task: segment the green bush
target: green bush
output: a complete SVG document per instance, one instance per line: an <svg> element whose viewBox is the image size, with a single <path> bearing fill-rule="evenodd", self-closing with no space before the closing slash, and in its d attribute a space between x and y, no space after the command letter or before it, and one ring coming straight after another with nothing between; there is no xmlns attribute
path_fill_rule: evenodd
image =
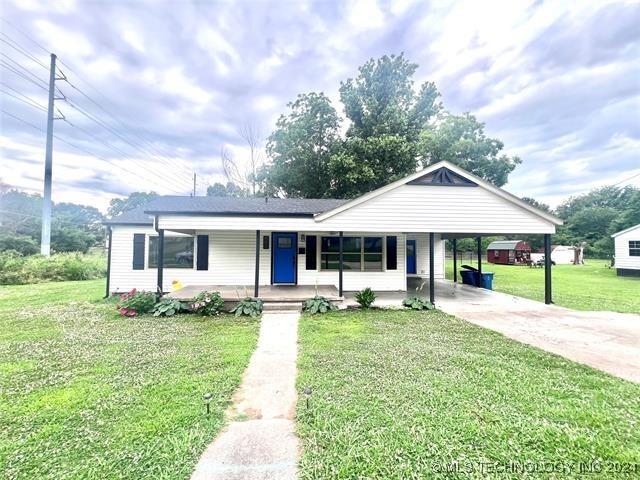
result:
<svg viewBox="0 0 640 480"><path fill-rule="evenodd" d="M86 280L104 277L106 273L106 262L104 256L98 255L86 255L78 253L67 253L55 254L49 257L38 255L25 256L16 251L10 250L0 253L0 284L4 285L13 284L26 284L53 281Z"/></svg>
<svg viewBox="0 0 640 480"><path fill-rule="evenodd" d="M222 311L224 304L219 292L211 292L203 291L196 296L193 303L190 306L192 311L204 316L212 316L219 315Z"/></svg>
<svg viewBox="0 0 640 480"><path fill-rule="evenodd" d="M261 300L248 297L240 301L231 311L231 313L235 313L236 316L247 315L247 316L256 317L262 313L263 303Z"/></svg>
<svg viewBox="0 0 640 480"><path fill-rule="evenodd" d="M314 298L306 300L303 304L303 309L304 311L312 314L325 313L329 311L337 310L337 307L326 298L318 295L317 294Z"/></svg>
<svg viewBox="0 0 640 480"><path fill-rule="evenodd" d="M120 296L120 299L116 307L121 315L131 317L141 314L147 313L152 311L156 303L156 297L153 292L139 291L134 289L129 292Z"/></svg>
<svg viewBox="0 0 640 480"><path fill-rule="evenodd" d="M430 301L425 299L418 296L412 296L406 298L403 302L403 306L416 310L433 310L435 307Z"/></svg>
<svg viewBox="0 0 640 480"><path fill-rule="evenodd" d="M375 293L371 290L372 289L368 287L360 291L355 294L355 298L358 303L362 308L367 309L371 307L374 302L376 297Z"/></svg>
<svg viewBox="0 0 640 480"><path fill-rule="evenodd" d="M0 233L0 252L4 252L10 250L20 253L22 255L33 255L39 252L39 245L34 239L28 236L18 234L14 235L5 233Z"/></svg>
<svg viewBox="0 0 640 480"><path fill-rule="evenodd" d="M179 300L165 297L155 304L153 308L153 315L157 317L164 316L168 317L184 311L188 310L187 306Z"/></svg>

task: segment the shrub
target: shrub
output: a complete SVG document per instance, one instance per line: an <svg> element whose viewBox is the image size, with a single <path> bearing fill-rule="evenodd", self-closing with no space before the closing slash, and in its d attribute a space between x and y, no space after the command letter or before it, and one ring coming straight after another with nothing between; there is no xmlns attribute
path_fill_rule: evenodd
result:
<svg viewBox="0 0 640 480"><path fill-rule="evenodd" d="M155 317L166 316L172 316L178 313L188 310L187 306L179 300L170 298L164 298L154 305L153 310L153 314Z"/></svg>
<svg viewBox="0 0 640 480"><path fill-rule="evenodd" d="M321 313L325 313L329 311L337 310L337 307L324 297L317 295L314 298L306 300L303 304L303 311L313 314Z"/></svg>
<svg viewBox="0 0 640 480"><path fill-rule="evenodd" d="M253 298L248 297L241 300L231 311L231 313L235 313L236 316L247 315L253 317L257 317L262 313L263 303L261 300Z"/></svg>
<svg viewBox="0 0 640 480"><path fill-rule="evenodd" d="M435 307L430 301L425 299L418 296L412 296L406 298L403 302L403 306L416 310L433 310Z"/></svg>
<svg viewBox="0 0 640 480"><path fill-rule="evenodd" d="M106 271L106 262L104 256L98 255L86 255L78 253L68 253L56 254L49 257L38 255L24 256L16 251L9 250L0 253L0 284L26 284L50 281L85 280L105 277Z"/></svg>
<svg viewBox="0 0 640 480"><path fill-rule="evenodd" d="M140 314L147 313L153 310L156 302L155 294L152 292L138 291L134 289L129 292L120 296L120 299L116 307L121 315L131 317Z"/></svg>
<svg viewBox="0 0 640 480"><path fill-rule="evenodd" d="M196 296L193 303L191 305L191 310L194 312L204 316L212 316L219 315L223 309L224 303L219 293L220 292L211 292L203 291Z"/></svg>
<svg viewBox="0 0 640 480"><path fill-rule="evenodd" d="M367 309L371 307L374 302L376 297L375 293L371 290L372 289L368 287L360 291L355 294L355 298L358 303L362 308Z"/></svg>
<svg viewBox="0 0 640 480"><path fill-rule="evenodd" d="M15 251L23 255L33 255L39 252L39 245L34 239L28 236L17 234L13 235L5 233L0 233L0 252L11 250Z"/></svg>

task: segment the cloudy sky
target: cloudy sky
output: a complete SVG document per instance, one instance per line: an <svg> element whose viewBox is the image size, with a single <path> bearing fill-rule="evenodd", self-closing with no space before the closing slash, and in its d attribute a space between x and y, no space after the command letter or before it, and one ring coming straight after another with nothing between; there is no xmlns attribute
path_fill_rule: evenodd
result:
<svg viewBox="0 0 640 480"><path fill-rule="evenodd" d="M506 188L517 195L534 197L553 205L570 195L580 194L593 187L615 183L640 185L640 63L640 3L593 1L377 1L373 0L268 2L152 1L1 0L1 137L1 181L34 192L42 189L44 146L46 91L48 51L56 53L66 80L56 82L67 100L55 100L66 120L55 120L53 201L72 201L106 208L109 199L136 190L155 190L161 193L189 193L193 171L198 174L198 194L204 194L206 184L221 179L220 150L224 145L239 160L247 156L237 129L251 122L267 137L288 102L301 92L323 91L338 104L339 81L357 74L357 67L373 56L404 52L407 58L419 64L415 82L436 81L446 108L456 113L470 111L486 124L487 133L504 141L507 152L523 158Z"/></svg>

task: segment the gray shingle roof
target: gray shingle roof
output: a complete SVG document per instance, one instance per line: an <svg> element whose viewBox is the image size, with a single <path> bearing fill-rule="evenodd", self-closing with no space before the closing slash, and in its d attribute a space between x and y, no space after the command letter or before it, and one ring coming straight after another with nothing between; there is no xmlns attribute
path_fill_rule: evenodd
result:
<svg viewBox="0 0 640 480"><path fill-rule="evenodd" d="M508 241L496 241L492 242L488 245L487 250L512 250L516 248L517 244L521 242L521 240Z"/></svg>
<svg viewBox="0 0 640 480"><path fill-rule="evenodd" d="M153 225L153 213L185 213L222 215L227 214L288 216L286 215L309 216L335 208L347 202L349 200L325 199L299 199L289 198L285 199L275 198L248 198L163 196L155 199L144 205L123 213L104 222L106 224L138 224Z"/></svg>
<svg viewBox="0 0 640 480"><path fill-rule="evenodd" d="M149 215L144 213L147 205L143 205L130 210L125 212L110 219L105 220L103 223L109 225L115 224L144 225L153 225L153 217Z"/></svg>
<svg viewBox="0 0 640 480"><path fill-rule="evenodd" d="M276 215L294 215L309 216L335 208L347 202L348 200L325 199L263 198L200 197L162 196L149 202L144 210L149 213L180 213L213 214Z"/></svg>

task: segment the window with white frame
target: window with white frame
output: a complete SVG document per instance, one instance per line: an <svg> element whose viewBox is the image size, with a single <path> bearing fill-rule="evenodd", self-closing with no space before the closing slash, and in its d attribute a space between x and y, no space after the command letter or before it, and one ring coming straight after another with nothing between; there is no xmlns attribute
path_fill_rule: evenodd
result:
<svg viewBox="0 0 640 480"><path fill-rule="evenodd" d="M374 237L364 236L360 237L346 236L343 239L343 269L354 271L383 271L383 237ZM321 270L339 270L339 237L321 237L320 266Z"/></svg>
<svg viewBox="0 0 640 480"><path fill-rule="evenodd" d="M640 240L632 241L634 240L630 241L629 242L629 256L636 256L640 257Z"/></svg>

